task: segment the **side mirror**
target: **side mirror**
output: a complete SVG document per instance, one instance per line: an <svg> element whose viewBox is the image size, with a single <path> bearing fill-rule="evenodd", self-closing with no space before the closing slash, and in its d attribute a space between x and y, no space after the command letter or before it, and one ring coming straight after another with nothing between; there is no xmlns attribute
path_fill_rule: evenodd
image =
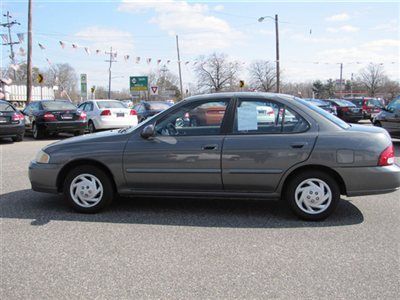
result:
<svg viewBox="0 0 400 300"><path fill-rule="evenodd" d="M155 129L153 124L151 124L146 126L145 126L142 131L141 133L141 137L145 139L147 139L154 136L155 132Z"/></svg>

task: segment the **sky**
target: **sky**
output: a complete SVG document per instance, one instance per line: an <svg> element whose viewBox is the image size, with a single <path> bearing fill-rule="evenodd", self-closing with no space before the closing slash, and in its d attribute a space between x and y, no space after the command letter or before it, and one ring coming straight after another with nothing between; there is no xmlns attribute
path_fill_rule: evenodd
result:
<svg viewBox="0 0 400 300"><path fill-rule="evenodd" d="M118 53L112 68L112 81L113 89L129 88L129 76L139 76L150 72L158 72L164 64L172 72L177 74L176 34L179 38L184 88L195 82L194 64L200 56L218 52L227 54L229 59L239 61L242 69L240 76L246 80L248 66L255 60L269 60L275 63L275 27L273 19L267 18L262 22L257 21L260 16L279 17L280 62L283 81L305 81L335 79L339 78L340 63L343 63L343 77L347 79L370 63L382 63L387 76L399 81L400 33L399 24L400 4L396 2L378 2L358 1L354 2L278 1L179 1L172 0L145 1L48 1L33 0L33 64L41 69L49 68L49 63L68 63L73 66L78 74L87 73L89 86L108 86L108 66L106 52L111 48ZM17 40L16 33L27 33L27 1L1 0L2 15L8 11L21 25L12 27L13 39ZM9 64L9 47L2 46L1 51L2 66ZM24 42L16 47L26 49L26 37ZM23 61L27 57L18 55L18 60ZM65 45L64 49L59 45L61 40ZM146 61L147 57L152 59L150 65ZM5 28L1 28L1 34L6 33ZM136 57L140 57L140 62L136 64ZM71 44L75 44L79 47L74 49ZM85 51L85 47L89 48L90 54ZM129 55L129 59L124 59L124 55ZM39 42L45 49L38 47ZM102 51L95 55L96 50Z"/></svg>

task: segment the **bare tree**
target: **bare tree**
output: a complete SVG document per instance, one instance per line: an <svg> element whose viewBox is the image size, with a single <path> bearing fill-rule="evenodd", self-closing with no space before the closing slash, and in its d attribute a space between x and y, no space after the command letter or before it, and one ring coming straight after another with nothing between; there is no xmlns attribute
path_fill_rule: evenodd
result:
<svg viewBox="0 0 400 300"><path fill-rule="evenodd" d="M360 71L358 81L367 89L369 96L375 96L378 90L382 85L384 83L385 77L384 71L382 65L378 64L374 64L372 63Z"/></svg>
<svg viewBox="0 0 400 300"><path fill-rule="evenodd" d="M262 60L252 62L249 68L250 82L251 87L259 91L268 92L272 91L276 84L276 68L271 62Z"/></svg>
<svg viewBox="0 0 400 300"><path fill-rule="evenodd" d="M72 99L76 100L80 97L77 92L77 86L78 80L77 75L73 67L67 63L60 64L56 64L51 67L44 75L44 84L51 87L54 86L59 86L59 95L54 96L64 98L65 96L65 91Z"/></svg>
<svg viewBox="0 0 400 300"><path fill-rule="evenodd" d="M199 88L208 92L217 92L229 90L233 88L238 81L237 79L237 75L240 69L239 63L235 61L231 61L227 58L226 54L218 53L214 53L207 57L202 56L197 60L199 61L195 69Z"/></svg>

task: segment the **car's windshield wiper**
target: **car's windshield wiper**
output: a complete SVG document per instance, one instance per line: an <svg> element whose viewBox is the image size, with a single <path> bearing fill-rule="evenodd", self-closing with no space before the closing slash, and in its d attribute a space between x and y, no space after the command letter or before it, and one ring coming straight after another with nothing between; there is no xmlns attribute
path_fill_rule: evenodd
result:
<svg viewBox="0 0 400 300"><path fill-rule="evenodd" d="M133 126L128 126L130 127L124 127L126 128L119 129L118 133L124 133Z"/></svg>

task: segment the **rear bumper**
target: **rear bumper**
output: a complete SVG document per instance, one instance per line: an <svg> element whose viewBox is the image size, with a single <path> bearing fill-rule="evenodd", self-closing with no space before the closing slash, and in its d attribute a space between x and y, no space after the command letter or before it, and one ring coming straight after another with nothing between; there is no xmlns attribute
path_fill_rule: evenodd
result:
<svg viewBox="0 0 400 300"><path fill-rule="evenodd" d="M94 121L94 122L96 129L111 129L122 128L131 126L135 126L138 124L138 120L136 116L132 116L132 117L123 118L121 117L120 119L112 117L112 118L105 117L101 117L100 119Z"/></svg>
<svg viewBox="0 0 400 300"><path fill-rule="evenodd" d="M400 167L396 165L390 165L392 166L377 167L362 167L336 168L335 170L340 174L344 181L346 186L346 193L348 197L356 196L380 194L389 193L397 190L400 186Z"/></svg>
<svg viewBox="0 0 400 300"><path fill-rule="evenodd" d="M16 125L11 124L9 125L0 125L0 137L10 137L24 134L25 130L25 125L23 124L14 124Z"/></svg>
<svg viewBox="0 0 400 300"><path fill-rule="evenodd" d="M44 130L48 132L71 132L85 130L87 127L87 121L58 121L56 122L47 122L39 123L38 126L39 128Z"/></svg>
<svg viewBox="0 0 400 300"><path fill-rule="evenodd" d="M57 182L57 178L59 171L61 167L56 164L40 164L35 161L31 161L29 167L29 178L32 186L32 190L40 192L51 193L58 193Z"/></svg>

